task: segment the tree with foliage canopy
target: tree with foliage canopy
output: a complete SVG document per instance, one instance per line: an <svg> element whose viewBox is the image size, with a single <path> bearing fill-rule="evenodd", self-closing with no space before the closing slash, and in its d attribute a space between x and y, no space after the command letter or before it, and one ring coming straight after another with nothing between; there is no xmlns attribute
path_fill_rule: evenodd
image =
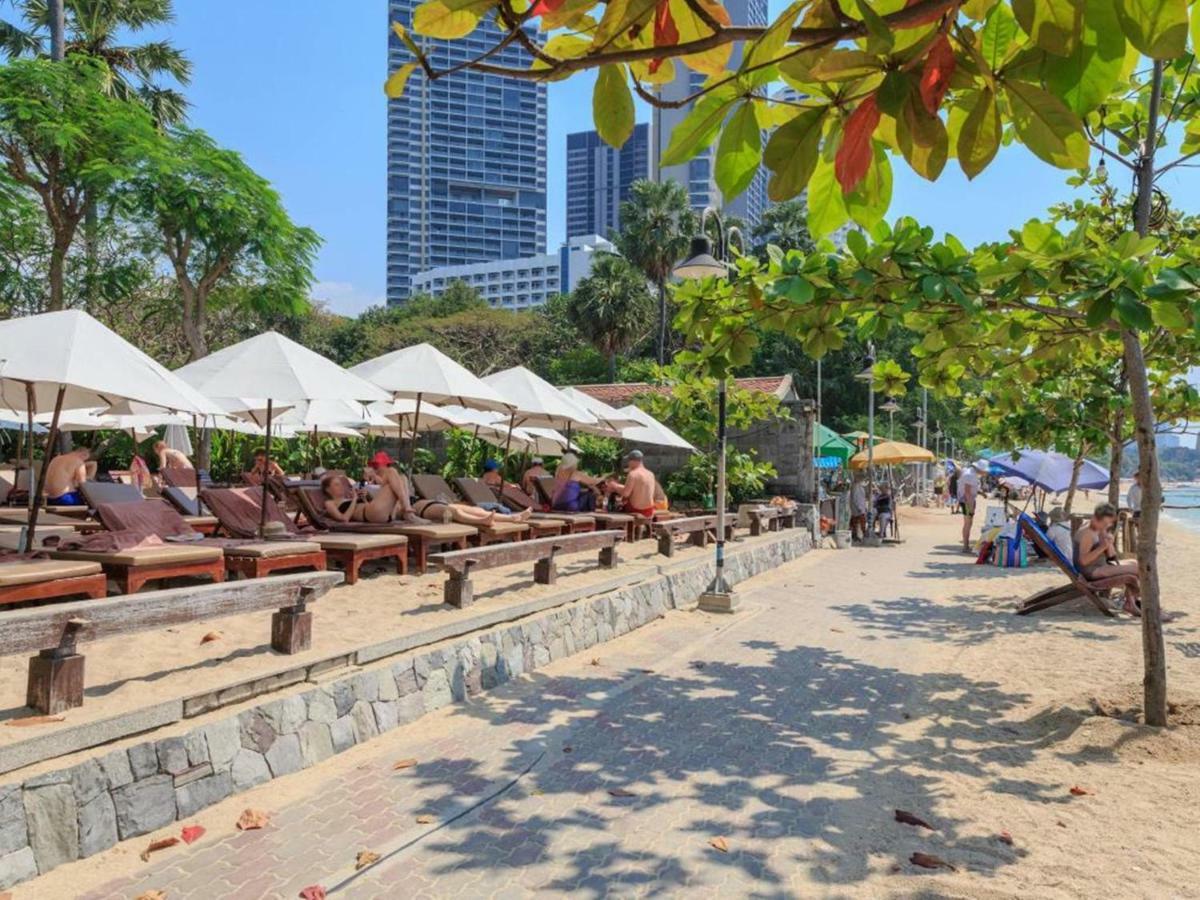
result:
<svg viewBox="0 0 1200 900"><path fill-rule="evenodd" d="M608 379L615 382L618 355L626 352L646 336L648 322L652 320L653 303L643 274L622 257L603 253L594 260L589 275L579 281L567 302L567 312L576 329L608 360Z"/></svg>
<svg viewBox="0 0 1200 900"><path fill-rule="evenodd" d="M76 58L59 64L44 60L17 60L0 67L0 160L9 183L28 192L40 202L49 234L45 310L64 309L66 260L90 199L107 194L131 174L135 162L153 146L157 137L151 117L142 108L113 98L102 91L109 72L103 64L87 58Z"/></svg>
<svg viewBox="0 0 1200 900"><path fill-rule="evenodd" d="M205 331L209 305L220 288L237 286L223 295L244 307L258 310L293 311L306 307L314 257L321 241L312 230L293 224L276 191L246 164L238 153L221 148L202 131L180 128L162 137L139 161L135 173L123 184L123 208L145 225L147 246L166 257L174 276L183 313L182 326L193 362L209 353Z"/></svg>

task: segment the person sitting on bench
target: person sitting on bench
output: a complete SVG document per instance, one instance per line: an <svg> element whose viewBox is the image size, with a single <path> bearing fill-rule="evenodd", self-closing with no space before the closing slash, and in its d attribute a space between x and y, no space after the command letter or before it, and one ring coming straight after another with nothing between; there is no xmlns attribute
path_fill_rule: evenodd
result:
<svg viewBox="0 0 1200 900"><path fill-rule="evenodd" d="M1138 569L1135 563L1121 564L1117 562L1118 557L1111 530L1117 518L1117 511L1111 504L1103 503L1096 507L1090 521L1075 534L1074 563L1084 577L1090 581L1105 579L1121 575L1138 575ZM1125 587L1124 611L1134 616L1140 616L1140 593L1136 579L1132 579Z"/></svg>

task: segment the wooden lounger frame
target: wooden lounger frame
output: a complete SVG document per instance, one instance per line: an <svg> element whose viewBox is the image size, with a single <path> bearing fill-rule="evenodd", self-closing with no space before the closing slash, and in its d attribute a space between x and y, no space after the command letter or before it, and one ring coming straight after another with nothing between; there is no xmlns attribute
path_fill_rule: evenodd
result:
<svg viewBox="0 0 1200 900"><path fill-rule="evenodd" d="M1068 577L1070 583L1038 591L1024 600L1017 611L1017 615L1026 615L1056 606L1081 596L1087 598L1106 617L1116 617L1110 606L1097 592L1119 587L1123 588L1130 583L1131 575L1120 575L1098 580L1086 580L1072 565L1068 565L1055 545L1028 515L1021 514L1018 520L1022 533Z"/></svg>

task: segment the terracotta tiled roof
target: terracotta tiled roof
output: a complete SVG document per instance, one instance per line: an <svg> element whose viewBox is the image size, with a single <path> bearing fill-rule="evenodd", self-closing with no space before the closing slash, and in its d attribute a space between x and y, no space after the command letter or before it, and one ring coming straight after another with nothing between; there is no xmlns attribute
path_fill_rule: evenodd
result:
<svg viewBox="0 0 1200 900"><path fill-rule="evenodd" d="M641 383L596 384L576 385L577 389L614 407L620 407L632 403L637 395L651 393L669 393L669 386ZM788 375L777 376L734 379L735 384L739 387L748 390L773 394L785 400L793 391L792 377Z"/></svg>

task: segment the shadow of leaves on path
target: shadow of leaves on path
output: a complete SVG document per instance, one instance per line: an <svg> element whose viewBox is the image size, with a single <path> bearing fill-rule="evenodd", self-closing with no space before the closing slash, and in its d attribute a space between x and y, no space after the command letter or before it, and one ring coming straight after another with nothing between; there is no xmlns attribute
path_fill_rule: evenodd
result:
<svg viewBox="0 0 1200 900"><path fill-rule="evenodd" d="M1036 751L997 724L1002 714L1027 702L1028 697L955 673L914 674L861 662L831 650L753 641L742 643L736 661L711 660L682 674L646 674L640 671L599 672L594 676L534 676L463 707L458 715L535 724L574 718L506 747L514 774L543 748L549 755L513 791L451 825L427 845L440 872L485 871L550 862L558 874L537 888L598 897L629 890L654 896L717 883L726 869L734 884L754 884L756 897L794 895L789 886L798 866L817 882L849 886L864 880L883 855L903 866L913 850L929 849L985 875L1017 860L1022 852L1001 844L984 830L996 823L962 822L937 812L945 774L956 773L1004 786L1003 773L982 760L978 749L1005 745L1005 765L1019 765ZM444 782L433 764L415 772L425 788L443 786L446 805L460 797L462 771ZM896 807L913 810L935 822L936 834L891 822ZM729 840L729 853L720 853L706 843L718 835ZM631 797L613 797L612 787L631 792Z"/></svg>

